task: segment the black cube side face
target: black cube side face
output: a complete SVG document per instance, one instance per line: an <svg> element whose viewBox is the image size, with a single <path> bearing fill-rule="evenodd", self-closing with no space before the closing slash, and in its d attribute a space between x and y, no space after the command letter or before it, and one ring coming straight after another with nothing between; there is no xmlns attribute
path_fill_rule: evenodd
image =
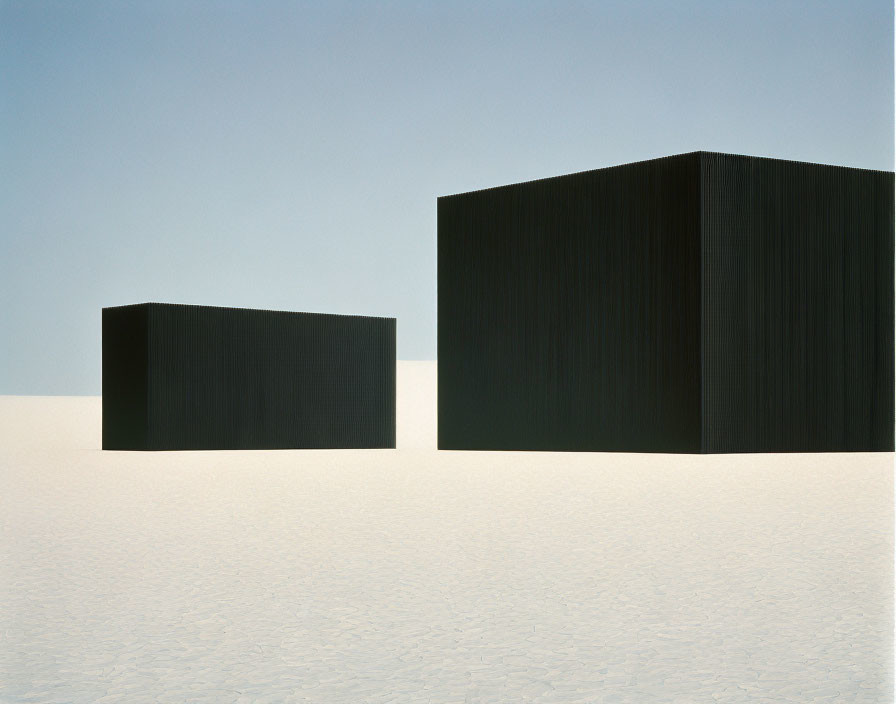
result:
<svg viewBox="0 0 896 704"><path fill-rule="evenodd" d="M204 449L373 448L395 448L395 319L161 304L127 307L146 310L146 419L144 444L121 449L175 450ZM106 404L104 383L104 418Z"/></svg>
<svg viewBox="0 0 896 704"><path fill-rule="evenodd" d="M749 157L708 153L702 155L703 291L703 443L705 452L748 452L893 451L893 423L894 312L893 307L893 173Z"/></svg>
<svg viewBox="0 0 896 704"><path fill-rule="evenodd" d="M439 449L700 452L700 348L699 155L685 155L441 198L438 202L438 441Z"/></svg>
<svg viewBox="0 0 896 704"><path fill-rule="evenodd" d="M148 307L143 305L103 308L102 315L102 446L104 450L147 449L148 414L147 393L148 357Z"/></svg>

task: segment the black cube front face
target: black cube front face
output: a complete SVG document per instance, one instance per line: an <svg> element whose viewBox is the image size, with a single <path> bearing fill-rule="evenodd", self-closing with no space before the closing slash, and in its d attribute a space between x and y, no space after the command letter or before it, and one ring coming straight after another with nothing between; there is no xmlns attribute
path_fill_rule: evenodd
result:
<svg viewBox="0 0 896 704"><path fill-rule="evenodd" d="M438 442L441 449L519 450L628 450L669 452L698 452L700 447L699 324L699 161L695 155L686 155L438 199Z"/></svg>
<svg viewBox="0 0 896 704"><path fill-rule="evenodd" d="M438 203L439 448L443 449L698 452L851 451L893 450L893 173L700 152L441 198Z"/></svg>
<svg viewBox="0 0 896 704"><path fill-rule="evenodd" d="M103 309L103 449L175 450L202 449L375 448L395 448L395 319L163 304L148 304Z"/></svg>

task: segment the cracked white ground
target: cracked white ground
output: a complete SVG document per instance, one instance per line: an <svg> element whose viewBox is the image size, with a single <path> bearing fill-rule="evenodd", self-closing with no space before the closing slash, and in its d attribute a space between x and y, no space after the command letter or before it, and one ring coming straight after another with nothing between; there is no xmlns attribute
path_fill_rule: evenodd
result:
<svg viewBox="0 0 896 704"><path fill-rule="evenodd" d="M435 363L399 363L398 450L144 453L100 451L100 398L0 396L0 702L155 702L689 702L892 702L893 454L717 455L435 452Z"/></svg>

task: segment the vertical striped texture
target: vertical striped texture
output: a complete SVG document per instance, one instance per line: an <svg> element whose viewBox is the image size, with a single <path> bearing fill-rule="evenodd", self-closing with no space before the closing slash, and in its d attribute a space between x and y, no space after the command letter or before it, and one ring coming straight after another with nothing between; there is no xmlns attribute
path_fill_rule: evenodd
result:
<svg viewBox="0 0 896 704"><path fill-rule="evenodd" d="M448 449L587 450L719 452L893 450L893 173L699 152L438 199L439 448Z"/></svg>
<svg viewBox="0 0 896 704"><path fill-rule="evenodd" d="M395 446L395 319L162 304L151 304L104 310L104 317L125 310L146 317L146 444L138 449L386 448ZM107 398L104 384L104 413L120 402ZM120 443L115 437L106 437L104 424L104 447ZM128 352L104 347L104 353Z"/></svg>
<svg viewBox="0 0 896 704"><path fill-rule="evenodd" d="M703 295L703 444L706 452L807 451L880 451L893 450L893 173L749 157L707 153L702 155Z"/></svg>
<svg viewBox="0 0 896 704"><path fill-rule="evenodd" d="M685 155L442 198L438 202L438 372L439 448L460 449L699 451L699 161L697 155Z"/></svg>

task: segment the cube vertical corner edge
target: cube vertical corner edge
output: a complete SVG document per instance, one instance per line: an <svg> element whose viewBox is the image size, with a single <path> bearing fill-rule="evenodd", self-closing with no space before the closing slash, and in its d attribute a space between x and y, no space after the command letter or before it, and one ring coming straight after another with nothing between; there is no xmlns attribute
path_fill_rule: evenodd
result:
<svg viewBox="0 0 896 704"><path fill-rule="evenodd" d="M699 154L682 155L439 198L438 205L438 323L439 447L443 449L584 451L699 452L700 446L699 309L700 301Z"/></svg>
<svg viewBox="0 0 896 704"><path fill-rule="evenodd" d="M894 229L893 173L862 169L702 151L438 198L438 442L441 449L508 450L575 450L692 453L866 451L893 451L894 320L893 281Z"/></svg>

